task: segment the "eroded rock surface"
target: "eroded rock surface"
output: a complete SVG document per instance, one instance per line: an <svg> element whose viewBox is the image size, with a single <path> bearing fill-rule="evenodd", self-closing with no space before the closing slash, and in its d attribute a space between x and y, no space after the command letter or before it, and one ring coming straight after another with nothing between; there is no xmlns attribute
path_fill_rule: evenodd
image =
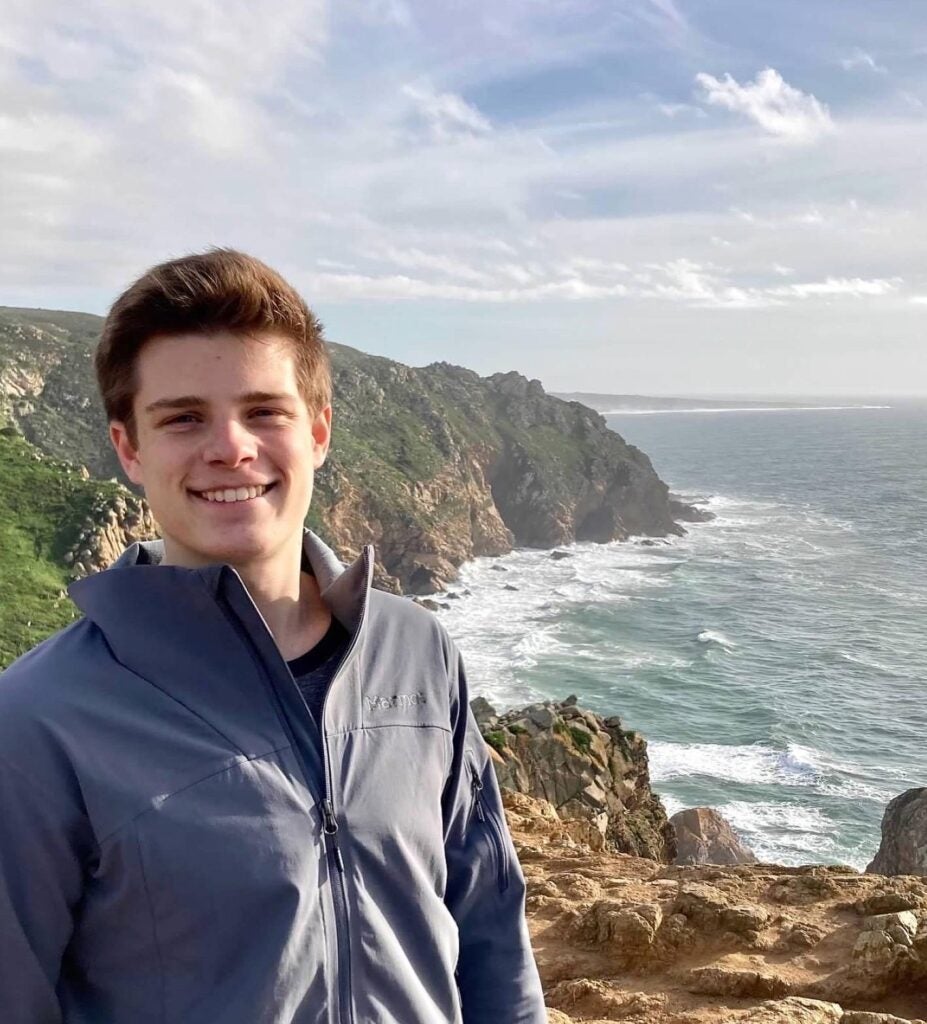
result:
<svg viewBox="0 0 927 1024"><path fill-rule="evenodd" d="M646 741L638 733L624 729L619 717L604 718L578 706L575 696L559 702L551 701L534 704L499 714L482 698L474 702L474 711L485 738L495 753L495 771L502 789L523 793L550 802L561 820L569 821L576 840L593 849L609 849L669 862L674 857L674 836L662 805L650 788Z"/></svg>
<svg viewBox="0 0 927 1024"><path fill-rule="evenodd" d="M868 872L884 874L898 874L927 875L927 788L917 788L905 791L889 803L883 816L881 845L874 859L867 868Z"/></svg>
<svg viewBox="0 0 927 1024"><path fill-rule="evenodd" d="M756 863L756 857L748 847L740 841L727 821L714 809L707 807L698 807L679 811L669 819L675 831L677 849L675 864L735 864Z"/></svg>
<svg viewBox="0 0 927 1024"><path fill-rule="evenodd" d="M895 1024L927 1018L927 878L865 875L843 866L784 867L779 865L679 866L619 853L583 842L575 821L563 820L551 804L511 790L503 794L509 822L526 880L528 921L553 1023L628 1021L634 1024L714 1024L744 1021L754 1024Z"/></svg>

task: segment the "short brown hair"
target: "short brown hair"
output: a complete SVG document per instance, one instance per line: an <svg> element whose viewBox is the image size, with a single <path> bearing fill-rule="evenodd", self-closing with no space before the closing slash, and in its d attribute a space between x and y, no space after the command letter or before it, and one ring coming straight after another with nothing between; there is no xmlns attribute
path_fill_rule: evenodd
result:
<svg viewBox="0 0 927 1024"><path fill-rule="evenodd" d="M331 402L331 377L329 356L322 334L322 326L295 289L277 272L253 257L233 249L217 248L162 263L148 270L115 300L106 318L95 356L95 370L108 419L125 422L132 442L136 443L133 403L138 386L135 369L139 351L153 338L193 332L205 333L225 331L242 334L271 331L283 336L291 344L300 392L313 416Z"/></svg>

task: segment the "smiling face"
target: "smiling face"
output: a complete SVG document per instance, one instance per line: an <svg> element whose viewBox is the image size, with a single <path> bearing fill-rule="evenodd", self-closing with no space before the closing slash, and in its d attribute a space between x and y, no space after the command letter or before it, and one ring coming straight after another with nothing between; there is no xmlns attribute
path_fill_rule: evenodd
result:
<svg viewBox="0 0 927 1024"><path fill-rule="evenodd" d="M324 462L330 440L331 406L327 406L313 417L299 392L293 358L288 341L271 333L248 337L221 332L155 338L144 345L136 361L135 443L125 424L114 420L109 426L113 443L128 478L142 487L165 539L165 563L190 567L225 561L240 570L290 566L298 575L304 519L312 496L314 473Z"/></svg>

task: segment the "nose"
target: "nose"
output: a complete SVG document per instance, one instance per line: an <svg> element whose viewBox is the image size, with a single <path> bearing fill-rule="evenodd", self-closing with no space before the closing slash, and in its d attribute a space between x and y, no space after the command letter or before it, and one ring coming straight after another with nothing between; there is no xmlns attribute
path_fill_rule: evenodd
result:
<svg viewBox="0 0 927 1024"><path fill-rule="evenodd" d="M204 461L233 468L253 460L257 455L257 441L253 434L238 419L230 418L224 420L218 419L214 421L207 437L203 450Z"/></svg>

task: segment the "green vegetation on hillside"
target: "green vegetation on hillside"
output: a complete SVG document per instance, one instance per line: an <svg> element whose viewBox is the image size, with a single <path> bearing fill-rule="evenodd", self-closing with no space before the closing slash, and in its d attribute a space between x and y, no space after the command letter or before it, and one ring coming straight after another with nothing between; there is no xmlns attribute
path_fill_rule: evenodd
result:
<svg viewBox="0 0 927 1024"><path fill-rule="evenodd" d="M332 343L334 397L333 444L326 464L318 475L308 524L345 555L373 540L385 584L424 594L447 583L462 562L475 555L503 553L512 543L545 548L578 540L609 541L635 533L662 535L676 530L666 491L646 456L607 428L604 418L579 404L547 396L540 383L513 372L481 377L473 371L443 362L415 368ZM92 354L104 320L88 314L0 307L0 424L16 429L3 439L0 478L0 666L74 615L61 593L70 572L62 557L87 519L102 514L100 499L115 491L121 471L107 438L107 426L96 388ZM98 482L81 478L81 466Z"/></svg>
<svg viewBox="0 0 927 1024"><path fill-rule="evenodd" d="M76 540L81 526L103 494L116 491L115 485L83 479L72 466L42 455L9 426L0 429L0 669L51 633L69 623L78 613L68 598L60 596L70 578L63 557Z"/></svg>

